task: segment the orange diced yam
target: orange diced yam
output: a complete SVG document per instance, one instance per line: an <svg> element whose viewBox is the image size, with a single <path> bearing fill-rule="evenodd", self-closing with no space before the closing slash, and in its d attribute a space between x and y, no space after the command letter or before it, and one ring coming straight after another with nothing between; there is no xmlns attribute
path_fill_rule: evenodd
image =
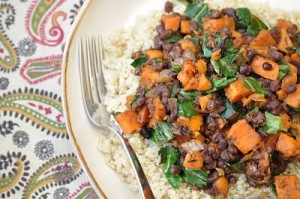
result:
<svg viewBox="0 0 300 199"><path fill-rule="evenodd" d="M236 31L231 31L232 33L232 37L234 38L233 43L235 48L240 48L245 41L246 40L242 34Z"/></svg>
<svg viewBox="0 0 300 199"><path fill-rule="evenodd" d="M158 76L159 76L159 72L155 71L150 65L147 65L142 68L141 77L141 82L143 82L145 84L151 83L155 82Z"/></svg>
<svg viewBox="0 0 300 199"><path fill-rule="evenodd" d="M209 100L212 99L212 95L210 94L209 94L205 96L201 96L199 99L199 103L202 110L206 110L207 106Z"/></svg>
<svg viewBox="0 0 300 199"><path fill-rule="evenodd" d="M174 32L178 31L178 30L180 26L181 17L178 15L169 15L163 14L161 19L164 25L164 29L166 30L170 29Z"/></svg>
<svg viewBox="0 0 300 199"><path fill-rule="evenodd" d="M297 88L295 92L293 93L288 94L284 100L285 103L294 108L299 108L300 106L300 84L296 84L296 88Z"/></svg>
<svg viewBox="0 0 300 199"><path fill-rule="evenodd" d="M275 62L269 59L264 58L259 56L256 56L253 60L251 64L252 70L255 73L263 77L271 80L275 80L278 78L279 70L279 65ZM263 68L263 64L266 62L267 62L272 65L272 69L268 70L266 70Z"/></svg>
<svg viewBox="0 0 300 199"><path fill-rule="evenodd" d="M140 129L140 128L144 125L138 122L137 123L137 119L138 113L137 112L130 110L128 110L124 112L117 115L115 116L116 120L122 129L123 129L124 133L128 133L129 134L134 132Z"/></svg>
<svg viewBox="0 0 300 199"><path fill-rule="evenodd" d="M159 97L157 97L153 99L152 103L154 107L154 111L149 113L151 113L151 118L149 124L149 125L151 128L155 128L156 127L156 123L163 120L165 118L166 114L166 108L162 102L161 101Z"/></svg>
<svg viewBox="0 0 300 199"><path fill-rule="evenodd" d="M195 131L190 134L192 134L192 138L193 138L199 141L204 142L205 138L202 134L197 131Z"/></svg>
<svg viewBox="0 0 300 199"><path fill-rule="evenodd" d="M286 29L281 29L280 34L281 32L280 36L280 40L278 46L277 46L279 50L287 54L288 52L287 48L289 47L293 47L293 43L290 38L288 34Z"/></svg>
<svg viewBox="0 0 300 199"><path fill-rule="evenodd" d="M200 47L195 45L193 42L187 39L182 39L181 41L180 39L180 44L182 49L184 50L189 49L194 52L196 52L200 50Z"/></svg>
<svg viewBox="0 0 300 199"><path fill-rule="evenodd" d="M226 26L230 28L230 30L235 30L235 23L233 18L226 15L224 17L217 19L203 19L203 28L205 32L210 33L212 34L221 30Z"/></svg>
<svg viewBox="0 0 300 199"><path fill-rule="evenodd" d="M261 30L257 36L250 42L250 46L268 46L268 47L276 45L276 42L269 31L264 29L262 30Z"/></svg>
<svg viewBox="0 0 300 199"><path fill-rule="evenodd" d="M300 185L299 181L295 175L281 175L279 176L275 176L274 178L274 182L276 189L278 199L299 199L300 197Z"/></svg>
<svg viewBox="0 0 300 199"><path fill-rule="evenodd" d="M191 131L200 131L201 128L203 124L203 119L202 115L195 115L190 118L186 118L182 116L180 116L177 120L177 121L179 124L187 126Z"/></svg>
<svg viewBox="0 0 300 199"><path fill-rule="evenodd" d="M291 157L296 155L299 154L300 150L300 145L295 139L291 137L286 134L282 133L280 133L280 135L276 144L276 150L283 154L286 157Z"/></svg>
<svg viewBox="0 0 300 199"><path fill-rule="evenodd" d="M205 74L201 73L197 78L198 80L198 84L196 90L201 91L206 91L212 88L212 84L210 80L207 78Z"/></svg>
<svg viewBox="0 0 300 199"><path fill-rule="evenodd" d="M269 57L269 55L270 47L266 46L249 46L249 49L254 50L260 55L265 57Z"/></svg>
<svg viewBox="0 0 300 199"><path fill-rule="evenodd" d="M194 71L193 67L194 69L193 63L189 61L185 61L187 62L184 62L183 69L177 76L177 79L184 85L186 85L190 80L193 76Z"/></svg>
<svg viewBox="0 0 300 199"><path fill-rule="evenodd" d="M131 103L132 103L134 99L134 95L129 95L127 96L126 97L126 101L125 106L126 104L127 109L131 109Z"/></svg>
<svg viewBox="0 0 300 199"><path fill-rule="evenodd" d="M204 160L203 158L203 154L202 156L201 152L195 152L193 153L187 153L185 157L183 165L185 168L196 169L201 169L203 165Z"/></svg>
<svg viewBox="0 0 300 199"><path fill-rule="evenodd" d="M289 115L285 113L283 113L279 114L279 115L283 123L283 126L288 130L290 128L291 128L292 123L291 119Z"/></svg>
<svg viewBox="0 0 300 199"><path fill-rule="evenodd" d="M248 96L252 93L251 89L250 89L244 85L244 80L242 78L238 78L237 80L228 85L225 89L225 93L229 101L232 103L239 101L243 98Z"/></svg>
<svg viewBox="0 0 300 199"><path fill-rule="evenodd" d="M195 62L195 66L197 69L199 73L205 74L207 70L207 65L205 61L201 59L200 59Z"/></svg>
<svg viewBox="0 0 300 199"><path fill-rule="evenodd" d="M214 186L214 187L218 193L222 195L224 197L226 197L228 195L229 185L227 178L224 176L219 177L216 181L215 179Z"/></svg>
<svg viewBox="0 0 300 199"><path fill-rule="evenodd" d="M293 29L294 27L292 23L288 20L283 19L279 19L278 18L276 27L277 31L281 32L279 31L282 29L287 29L285 30L289 29Z"/></svg>
<svg viewBox="0 0 300 199"><path fill-rule="evenodd" d="M180 24L181 28L181 33L184 34L188 34L192 33L191 28L191 21L187 20L181 20L181 26Z"/></svg>
<svg viewBox="0 0 300 199"><path fill-rule="evenodd" d="M246 119L242 119L244 120L239 120L239 121L232 125L228 133L227 137L232 140L234 145L244 154L246 154L250 151L254 149L261 141L261 139L260 137L251 126L247 123Z"/></svg>
<svg viewBox="0 0 300 199"><path fill-rule="evenodd" d="M150 112L147 106L145 104L140 110L137 117L137 121L140 123L144 124L150 121Z"/></svg>
<svg viewBox="0 0 300 199"><path fill-rule="evenodd" d="M163 57L163 52L159 50L154 50L150 49L152 50L145 50L144 53L147 56L148 60L157 59L162 59Z"/></svg>

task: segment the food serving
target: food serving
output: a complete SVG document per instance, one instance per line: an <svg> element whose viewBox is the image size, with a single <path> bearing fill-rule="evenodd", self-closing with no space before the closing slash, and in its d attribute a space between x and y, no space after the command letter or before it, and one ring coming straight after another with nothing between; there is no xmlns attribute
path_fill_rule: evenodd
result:
<svg viewBox="0 0 300 199"><path fill-rule="evenodd" d="M145 170L160 171L173 190L183 190L178 197L192 197L189 192L199 196L216 195L235 198L234 194L248 191L238 189L239 186L258 188L265 197L271 197L277 194L278 198L300 198L299 179L296 172L285 174L288 164L297 164L297 157L300 153L300 86L298 78L300 63L300 36L297 26L287 19L278 19L274 27L269 27L247 7L214 9L202 1L182 1L186 6L183 13L174 11L173 2L166 1L165 12L160 16L151 47L140 49L133 53L131 65L139 82L135 92L126 97L126 110L115 114L115 118L123 130L133 142L137 141L141 151L138 155ZM160 159L155 169L146 167L152 164L146 159L155 152L153 159ZM160 191L157 197L161 198L167 196ZM163 179L156 178L151 180L150 172L150 183L156 180L163 181ZM110 153L104 147L99 150ZM230 195L230 187L236 190ZM107 108L112 111L119 111L111 107ZM116 165L116 170L122 170Z"/></svg>

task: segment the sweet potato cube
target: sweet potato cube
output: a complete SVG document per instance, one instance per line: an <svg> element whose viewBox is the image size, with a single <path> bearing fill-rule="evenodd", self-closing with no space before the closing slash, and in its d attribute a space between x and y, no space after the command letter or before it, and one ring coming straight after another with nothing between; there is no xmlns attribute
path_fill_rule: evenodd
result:
<svg viewBox="0 0 300 199"><path fill-rule="evenodd" d="M203 165L204 159L202 154L200 153L202 152L196 152L192 153L187 153L185 157L183 165L185 168L196 169L201 169Z"/></svg>
<svg viewBox="0 0 300 199"><path fill-rule="evenodd" d="M261 142L261 138L260 137L251 126L247 123L246 119L242 119L244 120L239 120L239 121L232 125L227 135L228 138L232 140L234 145L244 154L246 154L253 149Z"/></svg>
<svg viewBox="0 0 300 199"><path fill-rule="evenodd" d="M280 40L278 46L277 46L279 50L287 54L288 54L288 52L287 48L289 47L293 47L293 43L290 38L288 34L286 29L281 29L280 32L281 33L280 36Z"/></svg>
<svg viewBox="0 0 300 199"><path fill-rule="evenodd" d="M138 122L144 124L148 122L149 122L150 118L150 112L147 106L145 105L139 110L138 114L137 119Z"/></svg>
<svg viewBox="0 0 300 199"><path fill-rule="evenodd" d="M117 115L115 116L116 120L122 129L123 129L124 133L128 133L129 134L134 132L140 129L143 125L144 124L139 123L137 120L138 113L134 111L130 110L128 110L124 112Z"/></svg>
<svg viewBox="0 0 300 199"><path fill-rule="evenodd" d="M212 95L211 94L207 94L209 95L201 96L199 99L199 103L202 110L206 110L207 106L209 100L212 99Z"/></svg>
<svg viewBox="0 0 300 199"><path fill-rule="evenodd" d="M181 33L184 34L188 34L192 33L191 28L191 21L187 20L181 20L181 26L180 24L181 28Z"/></svg>
<svg viewBox="0 0 300 199"><path fill-rule="evenodd" d="M226 26L230 28L230 30L235 30L235 23L233 18L226 15L224 17L217 19L203 19L203 28L205 32L210 33L214 33L219 31L225 27Z"/></svg>
<svg viewBox="0 0 300 199"><path fill-rule="evenodd" d="M194 52L196 52L200 50L200 47L195 45L193 42L187 39L182 39L181 41L180 39L180 44L182 49L184 50L189 49Z"/></svg>
<svg viewBox="0 0 300 199"><path fill-rule="evenodd" d="M284 113L283 113L279 114L279 115L283 123L283 126L288 130L290 127L291 129L292 123L291 118L288 114Z"/></svg>
<svg viewBox="0 0 300 199"><path fill-rule="evenodd" d="M300 106L300 84L297 84L296 87L297 88L295 92L293 93L288 94L284 100L285 103L294 108L299 108Z"/></svg>
<svg viewBox="0 0 300 199"><path fill-rule="evenodd" d="M269 59L264 58L259 56L256 56L251 63L252 71L257 74L263 77L271 80L275 80L278 78L279 70L279 65L275 62ZM272 65L272 69L268 70L266 70L263 68L263 64L266 62Z"/></svg>
<svg viewBox="0 0 300 199"><path fill-rule="evenodd" d="M159 97L157 97L153 99L152 103L154 107L154 108L153 112L149 112L152 114L150 114L151 118L149 124L149 125L151 128L155 128L156 127L156 123L163 120L166 115L166 108L162 102L161 101Z"/></svg>
<svg viewBox="0 0 300 199"><path fill-rule="evenodd" d="M193 76L193 72L194 68L193 63L189 61L185 61L187 62L184 62L183 69L177 76L177 79L184 85L186 85L190 80Z"/></svg>
<svg viewBox="0 0 300 199"><path fill-rule="evenodd" d="M177 120L177 121L179 124L187 126L191 131L200 131L201 128L203 124L203 119L202 115L195 115L190 118L187 118L180 116L179 117Z"/></svg>
<svg viewBox="0 0 300 199"><path fill-rule="evenodd" d="M276 150L283 154L286 157L291 157L296 155L299 154L300 150L300 144L293 138L284 133L280 133L278 140L276 144Z"/></svg>
<svg viewBox="0 0 300 199"><path fill-rule="evenodd" d="M224 197L226 197L228 195L229 185L227 178L223 176L220 177L216 180L215 181L213 185L217 192L223 196Z"/></svg>
<svg viewBox="0 0 300 199"><path fill-rule="evenodd" d="M205 74L207 70L207 65L205 61L201 59L200 59L195 62L195 66L199 74L200 73Z"/></svg>
<svg viewBox="0 0 300 199"><path fill-rule="evenodd" d="M166 30L170 29L174 32L178 31L178 30L180 26L181 17L178 15L169 15L163 14L161 18L162 21L164 25L164 29Z"/></svg>
<svg viewBox="0 0 300 199"><path fill-rule="evenodd" d="M239 101L243 98L248 96L252 93L251 89L250 89L244 85L244 80L242 78L238 78L237 80L228 85L225 89L225 93L229 101L232 103Z"/></svg>
<svg viewBox="0 0 300 199"><path fill-rule="evenodd" d="M257 36L250 42L250 46L266 46L270 47L272 44L272 46L276 45L276 42L269 31L264 29L262 30L261 30Z"/></svg>
<svg viewBox="0 0 300 199"><path fill-rule="evenodd" d="M295 175L280 175L274 177L274 182L276 189L278 199L299 199L300 197L300 185L299 181Z"/></svg>
<svg viewBox="0 0 300 199"><path fill-rule="evenodd" d="M209 81L208 77L204 76L206 75L202 73L203 74L201 74L197 77L198 81L198 84L196 90L201 91L206 91L212 88L212 84L210 80Z"/></svg>
<svg viewBox="0 0 300 199"><path fill-rule="evenodd" d="M157 59L162 59L163 57L163 52L159 50L155 50L151 49L149 50L145 50L144 53L147 56L148 60Z"/></svg>
<svg viewBox="0 0 300 199"><path fill-rule="evenodd" d="M150 65L147 65L142 68L141 77L141 82L144 82L142 83L147 84L155 82L158 76L159 76L159 72L155 71Z"/></svg>
<svg viewBox="0 0 300 199"><path fill-rule="evenodd" d="M236 31L232 31L232 35L234 39L233 42L235 48L240 48L245 41L246 40L244 36L240 33Z"/></svg>

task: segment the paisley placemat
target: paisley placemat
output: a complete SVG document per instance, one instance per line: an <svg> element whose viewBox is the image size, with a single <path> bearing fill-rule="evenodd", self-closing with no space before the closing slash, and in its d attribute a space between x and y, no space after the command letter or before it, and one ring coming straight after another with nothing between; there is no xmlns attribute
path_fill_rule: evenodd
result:
<svg viewBox="0 0 300 199"><path fill-rule="evenodd" d="M62 88L61 81L61 67L64 45L74 19L83 3L83 0L0 0L0 198L32 199L36 198L43 199L51 198L56 199L93 198L97 197L79 163L67 134L62 112L61 99Z"/></svg>

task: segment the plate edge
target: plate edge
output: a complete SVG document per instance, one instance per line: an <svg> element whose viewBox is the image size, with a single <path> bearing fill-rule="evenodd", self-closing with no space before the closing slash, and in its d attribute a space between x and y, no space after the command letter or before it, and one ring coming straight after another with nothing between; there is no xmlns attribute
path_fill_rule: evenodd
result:
<svg viewBox="0 0 300 199"><path fill-rule="evenodd" d="M87 175L97 195L101 198L107 199L107 197L102 189L95 179L84 157L83 156L74 134L72 127L70 124L69 115L69 111L67 97L66 92L65 92L67 87L66 78L67 65L69 58L69 50L71 43L74 39L74 36L80 22L87 9L90 5L92 1L93 0L86 0L79 12L75 18L75 20L72 26L64 49L62 65L62 84L63 88L62 99L62 105L64 114L64 118L66 122L66 128L75 149L75 152L83 168L83 169Z"/></svg>

